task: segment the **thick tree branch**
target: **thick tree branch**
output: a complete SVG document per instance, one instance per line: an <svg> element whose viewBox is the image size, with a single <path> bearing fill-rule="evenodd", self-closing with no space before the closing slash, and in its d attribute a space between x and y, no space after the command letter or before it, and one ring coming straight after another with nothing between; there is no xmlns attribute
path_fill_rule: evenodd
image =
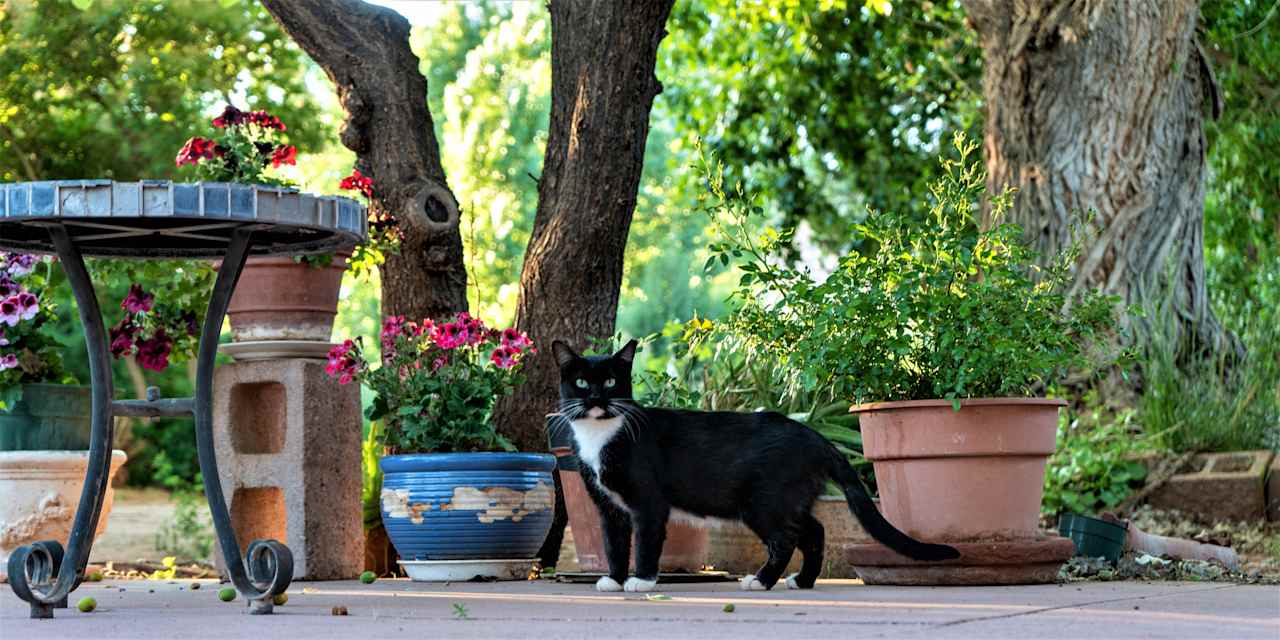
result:
<svg viewBox="0 0 1280 640"><path fill-rule="evenodd" d="M447 185L426 100L426 83L409 43L410 24L395 11L356 0L264 0L263 4L284 30L316 61L334 83L347 117L340 133L343 144L358 155L357 168L375 181L371 207L391 212L401 221L405 234L401 255L389 256L383 270L383 314L417 317L441 317L466 309L466 274L463 262L458 205Z"/></svg>

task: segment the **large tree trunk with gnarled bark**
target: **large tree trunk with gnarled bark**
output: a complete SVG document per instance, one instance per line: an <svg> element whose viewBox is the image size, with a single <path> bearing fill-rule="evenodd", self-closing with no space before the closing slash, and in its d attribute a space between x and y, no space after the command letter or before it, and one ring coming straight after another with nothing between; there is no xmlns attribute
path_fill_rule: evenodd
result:
<svg viewBox="0 0 1280 640"><path fill-rule="evenodd" d="M1217 86L1194 37L1199 8L1197 0L1144 2L1057 0L964 0L969 18L981 39L985 57L984 92L987 106L985 151L991 192L1011 186L1018 190L1010 220L1022 225L1034 247L1049 255L1069 244L1071 226L1085 212L1097 212L1089 225L1094 237L1084 245L1075 276L1074 288L1097 287L1120 296L1126 303L1144 305L1171 296L1185 344L1201 349L1239 348L1213 315L1206 292L1202 250L1205 150L1202 122L1206 109L1218 110Z"/></svg>
<svg viewBox="0 0 1280 640"><path fill-rule="evenodd" d="M603 338L613 335L623 270L623 257L639 187L651 105L663 87L654 74L656 54L673 0L553 0L550 5L552 32L552 102L550 127L533 231L524 260L516 324L543 348L526 366L527 381L499 406L496 418L499 429L525 450L545 450L546 443L542 428L545 414L553 410L558 397L558 374L549 344L557 338L584 349L590 337Z"/></svg>
<svg viewBox="0 0 1280 640"><path fill-rule="evenodd" d="M466 280L457 201L447 186L426 98L427 87L409 43L410 26L407 20L392 10L356 0L263 0L263 4L287 33L323 68L335 85L347 117L341 132L342 143L358 155L356 167L375 182L371 208L392 213L399 221L404 234L400 255L389 255L381 270L383 315L404 315L411 318L444 317L467 309Z"/></svg>

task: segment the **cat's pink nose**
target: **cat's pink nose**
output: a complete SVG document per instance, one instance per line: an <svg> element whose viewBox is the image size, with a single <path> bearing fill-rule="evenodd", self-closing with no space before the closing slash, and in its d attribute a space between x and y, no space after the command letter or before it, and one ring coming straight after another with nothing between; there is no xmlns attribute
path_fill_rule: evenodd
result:
<svg viewBox="0 0 1280 640"><path fill-rule="evenodd" d="M588 410L587 415L592 418L598 418L604 415L605 412L604 409L598 407L594 407Z"/></svg>

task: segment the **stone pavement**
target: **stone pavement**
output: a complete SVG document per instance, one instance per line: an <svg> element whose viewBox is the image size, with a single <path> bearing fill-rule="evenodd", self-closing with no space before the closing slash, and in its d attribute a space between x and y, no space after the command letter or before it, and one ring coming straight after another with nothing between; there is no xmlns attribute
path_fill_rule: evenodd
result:
<svg viewBox="0 0 1280 640"><path fill-rule="evenodd" d="M670 600L654 601L638 594L598 594L592 586L547 581L432 585L382 579L371 586L349 581L294 583L288 603L270 616L248 616L241 598L230 604L217 601L217 582L204 581L200 590L190 591L191 582L133 581L86 583L72 597L72 608L57 611L55 620L28 620L26 605L0 584L0 639L9 640L44 638L334 638L588 638L595 640L622 638L850 638L1083 638L1280 639L1280 587L1200 583L1100 582L1020 587L873 587L853 581L821 581L814 591L742 592L732 583L663 586ZM94 595L99 609L89 615L74 610L78 598ZM335 604L349 609L346 618L330 615ZM726 602L736 605L733 613L723 612Z"/></svg>

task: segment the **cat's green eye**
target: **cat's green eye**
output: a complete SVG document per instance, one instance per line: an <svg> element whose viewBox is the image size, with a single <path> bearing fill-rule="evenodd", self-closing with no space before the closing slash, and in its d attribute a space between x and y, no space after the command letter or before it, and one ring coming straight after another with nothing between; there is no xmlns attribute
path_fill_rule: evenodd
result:
<svg viewBox="0 0 1280 640"><path fill-rule="evenodd" d="M616 380L612 378L608 378L610 379L605 380L604 385L605 388L613 388L616 384Z"/></svg>
<svg viewBox="0 0 1280 640"><path fill-rule="evenodd" d="M578 388L583 389L589 388L588 382L584 379L578 378L575 383Z"/></svg>

